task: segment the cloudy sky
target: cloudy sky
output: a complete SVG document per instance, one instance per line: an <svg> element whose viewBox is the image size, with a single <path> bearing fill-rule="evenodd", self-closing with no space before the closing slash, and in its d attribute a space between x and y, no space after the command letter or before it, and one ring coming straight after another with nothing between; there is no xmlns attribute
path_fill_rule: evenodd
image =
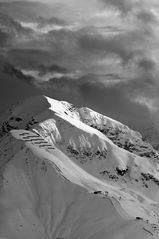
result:
<svg viewBox="0 0 159 239"><path fill-rule="evenodd" d="M21 72L23 76L19 84L26 83L28 88L29 95L41 93L46 94L52 97L70 101L78 105L85 105L123 122L136 129L149 128L153 123L158 129L159 117L159 46L159 4L157 0L64 0L53 0L47 1L41 0L40 3L47 3L45 7L41 6L35 1L37 5L29 8L29 6L24 8L22 3L16 3L20 9L16 12L17 7L12 5L9 7L2 4L0 8L14 21L6 26L0 29L1 38L0 42L2 51L3 58ZM3 102L8 100L8 94L3 91L1 95ZM11 93L12 97L18 99L18 92L15 90L15 94ZM11 91L5 85L5 91ZM39 20L38 16L42 16L44 18ZM24 96L28 95L25 91ZM21 93L20 98L24 95Z"/></svg>

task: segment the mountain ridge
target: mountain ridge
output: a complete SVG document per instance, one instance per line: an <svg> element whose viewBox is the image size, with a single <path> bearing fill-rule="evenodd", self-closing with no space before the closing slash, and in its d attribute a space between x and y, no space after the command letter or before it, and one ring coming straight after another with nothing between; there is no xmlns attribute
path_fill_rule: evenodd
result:
<svg viewBox="0 0 159 239"><path fill-rule="evenodd" d="M85 107L77 108L73 106L73 105L69 103L64 101L60 101L60 105L62 106L61 110L66 113L78 119L84 123L98 130L107 136L112 141L118 146L136 154L140 156L150 157L153 158L153 157L158 159L158 153L151 145L151 144L143 140L141 133L137 131L132 130L127 126L123 124L120 122L98 113L90 109ZM38 96L31 98L28 102L28 100L24 101L24 108L26 104L33 105L32 101L35 101L35 104L39 104L38 101L40 101L42 106L42 104L49 107L49 100L44 101L46 100L44 99L51 99L51 98L43 96ZM16 107L15 105L15 115L18 108L18 106ZM11 116L9 120L13 121L12 117ZM30 115L31 119L33 116L31 113ZM54 100L54 102L58 103L58 101ZM24 114L24 119L26 116L26 114ZM140 149L140 145L141 143L141 147Z"/></svg>
<svg viewBox="0 0 159 239"><path fill-rule="evenodd" d="M153 156L150 158L144 156L140 157L135 151L131 152L119 146L109 137L101 132L96 126L107 127L108 131L113 128L128 131L127 138L132 136L132 142L140 142L140 149L142 145L141 137L139 133L134 133L126 126L105 116L103 116L87 108L82 108L78 109L68 102L55 100L45 96L38 96L25 101L25 102L14 107L9 113L5 122L3 117L1 121L1 137L0 142L2 149L0 153L1 157L1 174L2 178L14 178L10 171L6 177L9 165L17 164L17 171L20 166L19 176L23 171L23 176L32 192L32 198L35 202L37 197L35 193L38 181L42 183L42 179L39 173L47 177L48 173L48 163L53 166L62 179L86 189L98 198L105 200L109 198L119 213L130 220L137 220L153 234L153 238L157 238L159 222L158 203L159 169L158 158ZM47 225L47 238L55 237L56 233L54 223ZM23 212L23 219L26 220L26 226L29 223L25 211L17 206L19 210ZM13 192L5 186L4 180L2 180L3 190L8 193ZM78 234L74 237L71 233L67 232L69 234L65 238L81 238ZM39 193L38 200L43 199L44 188ZM33 209L29 212L37 218L37 212ZM15 199L12 195L9 205L11 206ZM24 160L26 166L21 166L20 159ZM124 138L125 134L120 133L118 138ZM24 234L17 234L18 232L12 229L13 233L19 236ZM43 209L40 207L40 211L44 217ZM15 217L19 220L16 212L14 212ZM43 161L39 169L39 161ZM10 226L6 226L7 230L11 230ZM62 223L59 227L61 233L62 227ZM3 199L0 203L4 206ZM46 225L42 226L46 231ZM35 174L36 176L36 188L35 185ZM28 198L27 204L31 203ZM102 238L104 237L92 237L91 238ZM8 201L8 197L3 196ZM34 238L38 235L36 232ZM36 168L39 171L35 172ZM54 205L50 204L51 208ZM15 187L13 182L13 188ZM85 235L85 238L89 237Z"/></svg>

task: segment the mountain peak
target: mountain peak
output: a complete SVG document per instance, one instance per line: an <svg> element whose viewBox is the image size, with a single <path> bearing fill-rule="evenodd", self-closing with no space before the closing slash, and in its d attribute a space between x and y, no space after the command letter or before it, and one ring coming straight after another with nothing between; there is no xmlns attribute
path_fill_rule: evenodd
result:
<svg viewBox="0 0 159 239"><path fill-rule="evenodd" d="M54 178L55 172L62 178L62 182L66 182L70 185L78 186L87 190L94 197L93 195L104 200L110 200L120 215L132 220L138 220L152 234L154 238L158 237L159 218L158 211L158 203L159 195L158 191L159 181L159 172L158 153L154 150L152 146L142 140L142 136L121 123L110 118L102 115L86 107L78 108L65 101L60 101L44 96L37 96L25 101L21 104L17 105L9 112L5 121L1 121L1 137L0 141L1 147L1 175L8 181L12 188L8 187L3 180L4 193L5 192L0 203L12 208L15 217L18 222L19 216L16 210L20 210L23 215L24 225L30 225L27 217L27 213L24 208L30 205L31 215L31 221L38 216L33 204L37 207L38 200L46 200L45 195L49 198L49 206L54 208L53 203L53 195L47 191L47 182L50 186L49 180ZM55 228L56 221L52 224L49 218L53 211L46 213L45 209L40 204L39 208L42 218L47 218L47 226L43 223L42 228L51 236L48 238L57 238L57 232ZM25 204L21 195L15 211L15 199L12 194L12 190L15 190L16 184L21 177L24 179L23 187L19 186L27 199ZM11 229L9 225L5 229L10 230L17 234L16 229ZM74 239L73 235L67 231L69 238ZM8 201L8 193L11 193L10 201ZM15 177L12 172L16 173L16 179L14 184ZM59 186L59 191L64 190ZM35 230L39 230L37 224ZM55 182L59 183L57 177ZM66 186L65 190L71 186ZM84 238L89 238L87 234ZM79 238L78 233L75 238ZM53 190L57 191L56 186ZM22 208L18 207L22 204ZM31 194L27 191L30 190Z"/></svg>

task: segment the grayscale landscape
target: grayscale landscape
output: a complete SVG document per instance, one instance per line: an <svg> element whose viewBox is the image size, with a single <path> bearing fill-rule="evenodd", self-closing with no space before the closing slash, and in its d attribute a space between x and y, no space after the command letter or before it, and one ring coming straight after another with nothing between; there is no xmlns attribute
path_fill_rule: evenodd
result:
<svg viewBox="0 0 159 239"><path fill-rule="evenodd" d="M159 37L159 4L157 0L66 0L30 1L0 0L0 239L159 239L159 233L159 95L158 47Z"/></svg>

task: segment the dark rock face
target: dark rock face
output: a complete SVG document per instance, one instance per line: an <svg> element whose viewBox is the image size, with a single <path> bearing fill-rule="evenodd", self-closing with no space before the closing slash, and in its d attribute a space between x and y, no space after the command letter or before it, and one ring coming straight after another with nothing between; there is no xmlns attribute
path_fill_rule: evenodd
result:
<svg viewBox="0 0 159 239"><path fill-rule="evenodd" d="M90 126L98 130L105 135L111 140L113 141L113 143L122 148L137 155L141 157L155 158L155 159L159 160L159 155L157 151L147 142L143 140L141 135L137 132L130 130L129 128L125 129L122 130L111 127L108 127L107 129L107 125L103 126L102 128L99 126L91 124Z"/></svg>
<svg viewBox="0 0 159 239"><path fill-rule="evenodd" d="M122 170L118 168L116 168L117 174L121 176L125 175L126 173L127 171L128 173L128 168L127 168L123 170Z"/></svg>
<svg viewBox="0 0 159 239"><path fill-rule="evenodd" d="M98 150L94 152L90 149L86 148L80 149L74 149L72 145L69 145L66 150L67 150L67 152L78 160L81 161L79 162L83 164L85 163L89 160L94 160L92 159L98 158L100 160L106 159L107 157L107 152L106 148L105 150Z"/></svg>
<svg viewBox="0 0 159 239"><path fill-rule="evenodd" d="M143 177L143 181L152 181L157 185L159 186L159 180L156 179L152 174L146 173L141 173L142 177Z"/></svg>
<svg viewBox="0 0 159 239"><path fill-rule="evenodd" d="M12 117L14 116L11 117L7 120L3 122L0 126L0 137L2 137L9 133L10 131L14 129L18 129L22 127L26 128L24 129L29 129L34 125L37 123L39 123L33 118L35 117L32 117L28 120L27 121L19 117Z"/></svg>

